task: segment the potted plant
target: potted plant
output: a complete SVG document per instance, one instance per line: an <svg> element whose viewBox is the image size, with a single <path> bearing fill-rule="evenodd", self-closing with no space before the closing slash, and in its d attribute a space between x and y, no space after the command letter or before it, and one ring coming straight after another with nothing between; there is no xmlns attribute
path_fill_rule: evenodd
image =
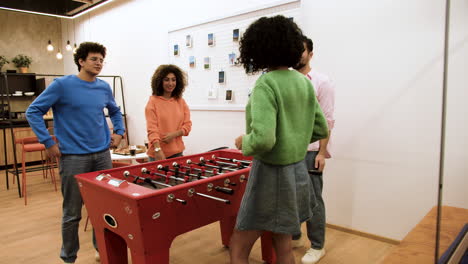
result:
<svg viewBox="0 0 468 264"><path fill-rule="evenodd" d="M13 58L12 61L19 70L20 73L27 73L29 67L32 62L32 58L26 55L20 54L19 54Z"/></svg>
<svg viewBox="0 0 468 264"><path fill-rule="evenodd" d="M1 55L0 56L0 73L1 71L1 70L4 65L9 63L9 62L6 58L5 56Z"/></svg>

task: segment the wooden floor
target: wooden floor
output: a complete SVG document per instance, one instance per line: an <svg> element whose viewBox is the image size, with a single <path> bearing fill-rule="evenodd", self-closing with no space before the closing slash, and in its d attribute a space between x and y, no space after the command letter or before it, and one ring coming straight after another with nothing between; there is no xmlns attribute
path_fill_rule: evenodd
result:
<svg viewBox="0 0 468 264"><path fill-rule="evenodd" d="M61 220L61 197L60 188L56 193L50 179L44 179L40 176L28 176L28 205L24 206L24 200L18 197L17 186L10 183L10 190L6 190L5 177L4 171L0 171L0 264L24 264L28 263L41 264L55 264L62 263L59 257L61 242L60 224ZM381 262L394 246L390 244L354 235L333 229L326 229L326 246L327 254L320 262L320 264L368 264L375 264ZM214 223L177 237L171 247L170 263L175 264L189 263L194 264L214 263L219 264L229 263L229 251L221 245L218 223ZM79 231L81 246L76 264L95 263L90 230L84 232L83 228L86 213L84 209L82 224ZM251 255L250 263L255 264L262 263L259 245L257 241ZM294 250L297 264L307 249L303 247Z"/></svg>
<svg viewBox="0 0 468 264"><path fill-rule="evenodd" d="M386 257L383 263L386 264L402 264L425 263L434 263L435 251L435 239L437 215L437 207L433 207L428 213L407 235L398 246L395 246L391 253ZM455 239L463 227L468 221L468 209L446 206L442 206L439 247L439 259Z"/></svg>

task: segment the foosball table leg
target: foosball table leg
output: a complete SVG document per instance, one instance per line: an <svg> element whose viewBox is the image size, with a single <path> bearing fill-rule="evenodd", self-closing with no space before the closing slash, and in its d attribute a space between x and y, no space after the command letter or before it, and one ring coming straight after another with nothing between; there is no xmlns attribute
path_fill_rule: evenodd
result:
<svg viewBox="0 0 468 264"><path fill-rule="evenodd" d="M99 251L101 259L102 264L128 264L127 255L127 246L125 240L116 234L107 230L102 231L104 232L95 232L96 238L99 244ZM101 242L104 241L104 243Z"/></svg>
<svg viewBox="0 0 468 264"><path fill-rule="evenodd" d="M268 264L272 264L276 263L276 255L274 251L273 244L273 237L271 232L264 232L261 237L261 244L262 260Z"/></svg>
<svg viewBox="0 0 468 264"><path fill-rule="evenodd" d="M229 247L230 239L232 235L236 221L236 216L232 216L228 217L225 217L220 220L220 227L221 233L222 243L225 247Z"/></svg>
<svg viewBox="0 0 468 264"><path fill-rule="evenodd" d="M139 253L133 252L132 250L132 263L135 264L169 264L170 247L165 247L167 248L159 248L159 249L148 254L144 254L143 252Z"/></svg>

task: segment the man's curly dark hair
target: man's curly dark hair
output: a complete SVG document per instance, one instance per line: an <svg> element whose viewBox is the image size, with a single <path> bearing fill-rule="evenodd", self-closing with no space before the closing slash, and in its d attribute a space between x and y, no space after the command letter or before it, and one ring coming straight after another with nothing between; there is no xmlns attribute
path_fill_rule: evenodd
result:
<svg viewBox="0 0 468 264"><path fill-rule="evenodd" d="M156 70L153 75L151 80L152 94L158 96L162 96L164 93L163 80L168 74L173 73L176 78L176 86L171 95L173 97L177 99L181 98L186 86L186 77L184 72L176 65L169 64L167 65L160 65Z"/></svg>
<svg viewBox="0 0 468 264"><path fill-rule="evenodd" d="M293 67L300 61L304 48L302 31L292 20L280 15L272 17L263 17L255 21L247 28L240 41L240 55L238 60L243 66L247 74L265 70L269 68L283 66Z"/></svg>
<svg viewBox="0 0 468 264"><path fill-rule="evenodd" d="M303 36L303 41L306 45L308 53L309 52L313 51L313 41L309 38L305 36Z"/></svg>
<svg viewBox="0 0 468 264"><path fill-rule="evenodd" d="M87 57L89 53L100 53L105 59L106 53L106 48L102 45L98 43L94 42L82 42L77 49L75 54L74 55L74 61L77 66L79 71L81 70L81 66L79 63L79 59L86 60Z"/></svg>

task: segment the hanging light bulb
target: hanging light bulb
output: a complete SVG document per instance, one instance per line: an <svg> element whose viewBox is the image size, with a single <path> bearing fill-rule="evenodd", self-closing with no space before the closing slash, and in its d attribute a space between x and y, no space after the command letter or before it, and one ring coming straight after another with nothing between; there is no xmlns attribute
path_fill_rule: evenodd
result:
<svg viewBox="0 0 468 264"><path fill-rule="evenodd" d="M71 44L70 46L70 42L68 39L67 43L66 48L67 51L71 51L72 49Z"/></svg>
<svg viewBox="0 0 468 264"><path fill-rule="evenodd" d="M77 46L75 42L73 49L73 53L75 54L77 50Z"/></svg>
<svg viewBox="0 0 468 264"><path fill-rule="evenodd" d="M56 55L56 57L59 61L60 60L64 57L63 56L62 54L59 49Z"/></svg>
<svg viewBox="0 0 468 264"><path fill-rule="evenodd" d="M47 50L49 51L53 51L54 49L53 45L51 44L51 40L48 41Z"/></svg>

